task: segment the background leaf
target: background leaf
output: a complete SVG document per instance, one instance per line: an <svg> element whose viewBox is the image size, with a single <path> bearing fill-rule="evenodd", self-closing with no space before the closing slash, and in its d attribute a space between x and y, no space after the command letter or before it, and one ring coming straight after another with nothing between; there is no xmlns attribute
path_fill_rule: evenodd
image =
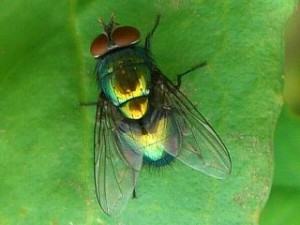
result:
<svg viewBox="0 0 300 225"><path fill-rule="evenodd" d="M274 128L281 106L282 69L283 53L282 36L286 20L297 1L228 1L224 2L196 1L63 1L56 2L35 0L30 2L4 0L1 4L0 15L1 33L0 70L1 74L0 95L0 154L1 176L0 195L1 202L0 215L0 224L187 224L257 224L260 212L269 194L273 168L272 140ZM119 23L137 27L145 37L152 27L158 13L162 15L162 20L153 40L153 53L157 64L171 80L179 73L203 61L209 62L207 67L184 78L183 89L222 137L232 155L233 171L229 179L221 181L205 176L177 162L172 167L157 171L143 169L137 187L138 198L129 202L124 212L118 218L111 218L102 213L96 201L93 179L93 123L95 108L80 108L79 103L97 100L97 89L93 75L95 62L88 52L90 42L101 30L97 21L99 16L107 21L113 11Z"/></svg>
<svg viewBox="0 0 300 225"><path fill-rule="evenodd" d="M299 224L300 218L299 214L300 202L300 179L299 175L300 167L299 163L300 155L299 157L300 135L300 121L299 117L295 115L285 106L279 119L275 134L275 140L274 144L275 154L275 169L274 180L270 197L266 206L262 214L261 225L279 225L284 224L295 225Z"/></svg>
<svg viewBox="0 0 300 225"><path fill-rule="evenodd" d="M274 146L275 154L275 171L273 184L270 198L262 214L261 221L261 225L277 225L284 224L295 225L299 224L300 218L298 211L300 207L300 174L299 176L300 166L299 162L300 158L300 153L299 149L300 143L300 66L300 47L299 43L300 37L300 17L299 4L292 17L290 17L286 31L285 70L285 76L284 95L285 105L279 119L275 134Z"/></svg>

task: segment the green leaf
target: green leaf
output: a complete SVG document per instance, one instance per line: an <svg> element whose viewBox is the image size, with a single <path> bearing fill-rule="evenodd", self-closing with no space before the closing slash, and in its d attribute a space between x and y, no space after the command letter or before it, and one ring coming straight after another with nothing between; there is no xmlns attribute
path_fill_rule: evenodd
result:
<svg viewBox="0 0 300 225"><path fill-rule="evenodd" d="M14 1L2 0L0 12L1 38L0 129L0 181L0 224L148 224L200 224L207 225L258 224L259 215L267 199L271 184L273 167L272 140L274 129L281 106L283 44L283 32L286 20L295 5L294 1L203 1L56 1ZM129 201L125 210L119 217L110 218L101 211L95 196L93 176L93 124L95 108L80 107L79 102L92 102L97 100L97 88L93 74L95 62L89 54L89 44L102 30L97 21L99 16L107 21L113 12L120 24L135 26L141 31L143 39L151 29L158 13L162 15L161 23L153 39L153 56L159 68L173 80L177 74L207 60L207 67L183 78L183 91L190 98L218 132L231 153L233 166L232 174L227 180L221 181L208 177L177 162L172 167L157 172L145 169L141 172L137 186L137 199Z"/></svg>

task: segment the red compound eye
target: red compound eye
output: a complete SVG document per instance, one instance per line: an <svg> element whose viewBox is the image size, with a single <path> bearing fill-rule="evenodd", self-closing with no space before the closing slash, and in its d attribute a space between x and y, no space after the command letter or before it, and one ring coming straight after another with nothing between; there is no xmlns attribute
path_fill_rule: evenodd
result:
<svg viewBox="0 0 300 225"><path fill-rule="evenodd" d="M139 41L140 37L140 33L139 32L136 28L128 26L121 26L123 27L118 27L112 31L112 38L115 45L122 47L123 46L127 46L135 43Z"/></svg>
<svg viewBox="0 0 300 225"><path fill-rule="evenodd" d="M95 38L90 46L90 53L96 58L103 55L104 54L108 51L109 46L109 42L108 38L106 34L102 33L97 37Z"/></svg>

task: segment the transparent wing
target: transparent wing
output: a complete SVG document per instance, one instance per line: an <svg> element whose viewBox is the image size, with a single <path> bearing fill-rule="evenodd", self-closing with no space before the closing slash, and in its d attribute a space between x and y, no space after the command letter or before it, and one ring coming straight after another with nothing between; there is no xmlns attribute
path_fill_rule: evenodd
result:
<svg viewBox="0 0 300 225"><path fill-rule="evenodd" d="M227 178L231 171L231 161L229 153L222 141L217 134L202 115L180 90L167 78L158 70L158 74L161 85L157 85L161 91L160 91L163 96L163 104L165 108L169 108L172 113L170 115L170 119L172 119L176 122L182 138L182 142L180 148L174 150L169 152L168 153L174 156L185 164L210 176L222 179ZM156 92L159 93L158 89Z"/></svg>
<svg viewBox="0 0 300 225"><path fill-rule="evenodd" d="M99 107L98 105L95 126L95 178L96 192L99 203L103 210L110 215L119 213L123 208L126 203L132 196L136 183L139 170L142 164L142 156L138 154L133 153L131 154L129 150L124 156L124 152L122 148L122 144L118 143L116 127L119 119L115 115L118 113L110 103L106 101L105 97L100 96ZM132 166L131 162L134 162L134 166Z"/></svg>

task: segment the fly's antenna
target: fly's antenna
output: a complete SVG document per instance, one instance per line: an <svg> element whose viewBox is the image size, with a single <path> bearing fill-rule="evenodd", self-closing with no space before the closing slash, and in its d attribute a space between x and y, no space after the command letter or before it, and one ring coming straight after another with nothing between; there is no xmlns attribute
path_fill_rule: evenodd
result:
<svg viewBox="0 0 300 225"><path fill-rule="evenodd" d="M119 23L115 22L115 18L116 18L114 13L111 14L110 22L108 23L107 23L101 18L98 19L98 21L103 28L105 33L106 33L110 40L111 40L111 34L114 29L118 24Z"/></svg>

